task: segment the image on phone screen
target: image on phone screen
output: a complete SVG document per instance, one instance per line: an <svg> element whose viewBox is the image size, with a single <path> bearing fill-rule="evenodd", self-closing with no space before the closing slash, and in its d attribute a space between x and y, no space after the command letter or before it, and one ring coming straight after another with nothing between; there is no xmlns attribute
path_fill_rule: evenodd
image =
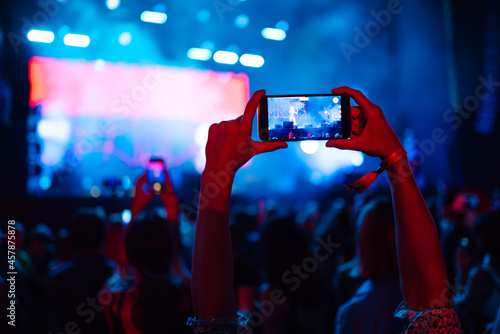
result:
<svg viewBox="0 0 500 334"><path fill-rule="evenodd" d="M165 173L165 165L163 159L154 157L153 156L148 164L147 171L148 184L153 185L158 182L161 186L165 181L166 176Z"/></svg>
<svg viewBox="0 0 500 334"><path fill-rule="evenodd" d="M342 96L328 95L303 95L301 96L267 96L264 105L267 106L267 123L267 131L264 131L266 138L263 140L283 140L287 141L300 140L338 139L345 138L345 123L343 126L342 117L346 115L346 110L342 110L342 106L346 107L344 98L344 104L342 104Z"/></svg>

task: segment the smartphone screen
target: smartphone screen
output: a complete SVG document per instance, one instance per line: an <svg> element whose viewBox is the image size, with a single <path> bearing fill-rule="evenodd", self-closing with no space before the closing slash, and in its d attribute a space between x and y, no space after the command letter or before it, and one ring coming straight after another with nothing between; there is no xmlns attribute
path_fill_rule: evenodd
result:
<svg viewBox="0 0 500 334"><path fill-rule="evenodd" d="M158 157L151 157L147 167L147 176L148 182L152 187L156 184L163 185L165 182L166 175L165 174L165 165L163 159Z"/></svg>
<svg viewBox="0 0 500 334"><path fill-rule="evenodd" d="M345 138L349 138L351 126L350 121L350 101L348 96L342 95L324 94L326 95L271 95L263 96L259 105L259 136L262 141L290 141L313 140L325 140Z"/></svg>

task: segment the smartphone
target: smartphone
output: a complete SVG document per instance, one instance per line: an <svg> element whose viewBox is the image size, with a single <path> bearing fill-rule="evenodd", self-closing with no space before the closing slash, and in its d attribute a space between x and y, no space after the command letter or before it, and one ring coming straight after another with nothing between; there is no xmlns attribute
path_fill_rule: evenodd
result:
<svg viewBox="0 0 500 334"><path fill-rule="evenodd" d="M166 180L165 165L163 158L159 157L152 156L147 166L147 180L149 185L157 192L161 191Z"/></svg>
<svg viewBox="0 0 500 334"><path fill-rule="evenodd" d="M266 95L261 98L258 109L259 139L265 142L276 141L328 140L333 139L346 139L350 137L351 132L350 99L348 95L318 94L311 95Z"/></svg>

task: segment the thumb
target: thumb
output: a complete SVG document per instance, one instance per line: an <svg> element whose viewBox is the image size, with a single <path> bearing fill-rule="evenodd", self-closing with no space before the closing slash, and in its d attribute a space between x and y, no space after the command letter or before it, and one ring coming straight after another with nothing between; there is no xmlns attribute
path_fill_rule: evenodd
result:
<svg viewBox="0 0 500 334"><path fill-rule="evenodd" d="M254 147L256 153L254 154L257 154L274 151L283 148L287 148L288 146L286 142L270 142L272 143L260 142L256 141L254 142L253 143L253 149Z"/></svg>
<svg viewBox="0 0 500 334"><path fill-rule="evenodd" d="M360 151L361 149L357 146L359 146L356 140L350 139L333 139L335 140L330 140L326 143L326 147L331 147L340 149L345 150L343 149Z"/></svg>

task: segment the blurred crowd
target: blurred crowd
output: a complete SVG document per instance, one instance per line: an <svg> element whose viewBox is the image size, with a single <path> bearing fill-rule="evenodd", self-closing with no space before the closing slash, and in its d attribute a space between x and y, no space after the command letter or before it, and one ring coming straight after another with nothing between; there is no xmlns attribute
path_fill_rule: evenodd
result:
<svg viewBox="0 0 500 334"><path fill-rule="evenodd" d="M234 279L239 312L249 318L249 327L252 333L362 333L364 328L373 328L373 333L400 333L404 327L403 320L394 317L394 311L402 301L399 283L393 210L389 192L380 189L348 199L340 197L332 198L327 207L312 200L293 210L271 199L262 199L253 205L233 199L230 228L234 261ZM67 217L67 227L56 231L41 223L26 229L20 221L15 223L15 268L16 324L14 333L188 333L193 330L185 325L187 318L193 314L190 297L190 270L196 220L176 212L174 218L166 205L162 208L145 207L128 225L121 220L121 215L110 213L101 207L82 207L71 217ZM440 233L448 275L448 285L454 295L454 303L465 333L498 333L500 317L500 211L499 190L489 194L476 189L448 190L443 188L426 199ZM2 273L9 273L7 253L8 221L2 221ZM9 275L1 274L2 311L8 307Z"/></svg>

